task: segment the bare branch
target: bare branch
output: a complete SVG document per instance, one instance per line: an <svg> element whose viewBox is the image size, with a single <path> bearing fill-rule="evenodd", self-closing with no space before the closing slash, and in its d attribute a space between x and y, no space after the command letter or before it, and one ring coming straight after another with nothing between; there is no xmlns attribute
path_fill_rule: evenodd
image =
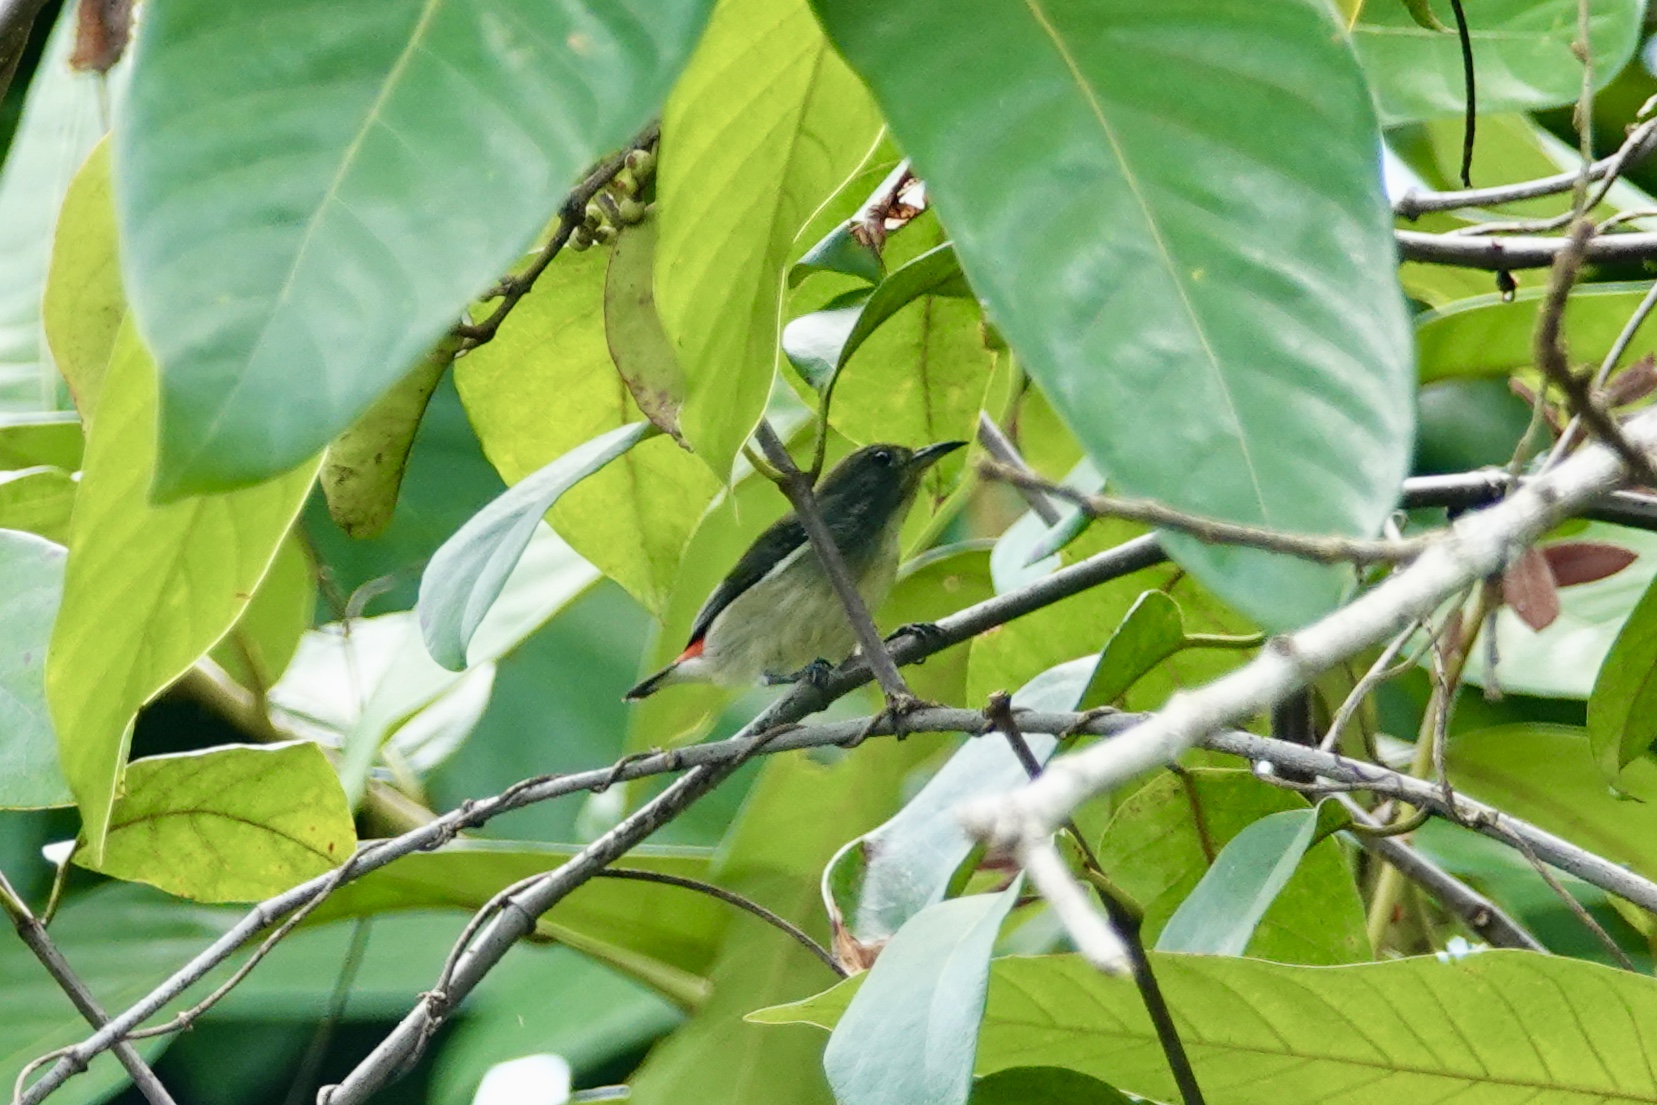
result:
<svg viewBox="0 0 1657 1105"><path fill-rule="evenodd" d="M984 476L1025 488L1032 488L1073 503L1094 516L1120 518L1187 534L1207 543L1243 546L1281 553L1322 563L1359 565L1397 562L1412 559L1428 547L1429 538L1397 540L1368 540L1329 535L1302 535L1188 514L1152 500L1095 495L1054 484L1033 473L986 459L979 465Z"/></svg>
<svg viewBox="0 0 1657 1105"><path fill-rule="evenodd" d="M1393 204L1394 214L1413 220L1423 214L1503 205L1572 191L1584 175L1580 168L1547 177L1514 184L1483 188L1440 192L1436 191L1411 190ZM1607 188L1623 171L1647 157L1657 146L1657 120L1650 120L1633 129L1617 152L1590 165L1588 177L1591 181L1607 180Z"/></svg>
<svg viewBox="0 0 1657 1105"><path fill-rule="evenodd" d="M1027 472L1032 471L1017 449L990 417L987 412L980 411L977 435L979 442L992 457L1002 465L1015 470ZM1059 522L1061 515L1042 490L1033 487L1017 486L1030 508L1049 528Z"/></svg>
<svg viewBox="0 0 1657 1105"><path fill-rule="evenodd" d="M1563 392L1574 416L1580 419L1593 437L1612 449L1642 485L1657 486L1657 473L1645 456L1625 439L1620 428L1592 391L1590 383L1572 370L1563 342L1563 318L1567 300L1579 272L1589 243L1595 235L1595 226L1583 218L1575 224L1568 239L1571 247L1559 253L1551 274L1546 296L1539 311L1534 341L1534 358L1544 377Z"/></svg>
<svg viewBox="0 0 1657 1105"><path fill-rule="evenodd" d="M11 886L4 874L0 872L0 906L12 921L19 936L93 1029L100 1029L109 1023L108 1015L50 938L45 927ZM150 1105L175 1105L169 1093L137 1050L127 1040L123 1039L113 1045L114 1054Z"/></svg>
<svg viewBox="0 0 1657 1105"><path fill-rule="evenodd" d="M1051 833L1086 797L1114 788L1131 777L1171 762L1179 753L1215 733L1264 712L1328 668L1395 635L1470 584L1500 571L1511 558L1568 515L1625 479L1625 468L1609 449L1596 445L1570 457L1549 473L1530 481L1501 503L1460 519L1419 557L1346 606L1292 635L1276 638L1249 663L1200 689L1179 694L1130 736L1097 744L1058 759L1038 778L1011 794L971 804L962 814L974 833L990 844L1018 853ZM1625 430L1640 449L1657 448L1657 414L1637 417Z"/></svg>

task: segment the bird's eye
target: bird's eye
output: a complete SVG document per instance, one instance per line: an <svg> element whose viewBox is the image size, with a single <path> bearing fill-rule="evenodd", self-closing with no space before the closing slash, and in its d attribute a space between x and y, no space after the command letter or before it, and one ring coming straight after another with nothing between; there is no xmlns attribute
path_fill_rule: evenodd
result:
<svg viewBox="0 0 1657 1105"><path fill-rule="evenodd" d="M873 460L878 464L884 467L892 465L893 457L891 451L884 449L877 449L871 455Z"/></svg>

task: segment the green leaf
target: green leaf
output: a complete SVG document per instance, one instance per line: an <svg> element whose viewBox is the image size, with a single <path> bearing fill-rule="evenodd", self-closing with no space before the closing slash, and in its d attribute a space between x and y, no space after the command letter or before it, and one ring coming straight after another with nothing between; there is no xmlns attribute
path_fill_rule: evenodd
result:
<svg viewBox="0 0 1657 1105"><path fill-rule="evenodd" d="M1577 28L1577 0L1483 0L1467 8L1480 113L1540 109L1574 103L1581 92L1582 66L1571 51ZM1465 107L1463 63L1458 37L1423 28L1405 5L1387 2L1366 3L1353 30L1353 41L1375 92L1376 101L1387 125L1464 113ZM1643 0L1606 0L1590 6L1594 85L1603 87L1627 65L1640 38ZM1454 26L1447 4L1439 22Z"/></svg>
<svg viewBox="0 0 1657 1105"><path fill-rule="evenodd" d="M292 531L280 546L272 565L233 628L211 651L211 658L245 688L262 694L281 678L316 614L317 570L300 534Z"/></svg>
<svg viewBox="0 0 1657 1105"><path fill-rule="evenodd" d="M178 896L206 902L258 901L339 866L355 851L356 838L351 815L335 772L319 746L307 741L257 746L227 746L132 761L126 772L126 793L115 802L101 859L77 849L76 863L112 877L148 883Z"/></svg>
<svg viewBox="0 0 1657 1105"><path fill-rule="evenodd" d="M1101 469L1126 494L1151 496L1196 513L1297 531L1373 534L1392 508L1409 459L1413 385L1406 320L1395 277L1396 255L1375 166L1376 124L1363 77L1324 0L1263 4L1095 2L879 4L873 0L816 0L825 28L873 90L921 178L990 317ZM1268 629L1297 625L1328 611L1344 594L1347 574L1254 552L1211 548L1169 535L1170 552L1214 591ZM980 62L986 41L996 43L994 66ZM1220 189L1211 166L1229 166Z"/></svg>
<svg viewBox="0 0 1657 1105"><path fill-rule="evenodd" d="M342 743L346 755L339 771L348 795L357 802L382 745L405 725L428 711L455 711L426 718L448 733L427 734L425 739L459 741L469 732L483 706L469 695L487 698L494 665L594 583L597 573L544 525L536 532L500 594L473 635L469 656L471 666L463 675L441 667L429 656L416 612L403 612L327 625L305 636L287 672L270 694L273 704L319 728L318 738Z"/></svg>
<svg viewBox="0 0 1657 1105"><path fill-rule="evenodd" d="M783 348L808 384L820 392L832 388L840 371L868 338L893 314L922 296L937 295L971 297L952 247L945 242L931 249L893 272L874 287L853 315L848 316L849 307L830 308L831 320L825 325L813 325L814 315L795 320L782 333ZM791 347L790 332L800 327L799 333L812 335L810 341L798 349ZM846 329L837 344L823 339L844 325Z"/></svg>
<svg viewBox="0 0 1657 1105"><path fill-rule="evenodd" d="M164 506L150 505L146 495L155 463L156 380L154 367L129 319L118 339L90 437L72 522L63 602L47 656L47 691L64 770L80 807L89 857L99 862L110 812L124 770L131 723L138 709L185 671L234 624L269 567L310 486L316 470L315 460L273 481L232 494L187 499Z"/></svg>
<svg viewBox="0 0 1657 1105"><path fill-rule="evenodd" d="M761 416L774 374L785 271L795 255L797 236L820 204L872 149L880 127L879 114L858 81L826 41L804 0L722 0L691 63L665 107L658 187L662 222L656 260L656 302L664 328L677 349L689 390L680 418L684 435L721 482L729 477L732 461Z"/></svg>
<svg viewBox="0 0 1657 1105"><path fill-rule="evenodd" d="M1616 780L1616 792L1607 787L1585 731L1575 727L1536 723L1499 726L1455 735L1446 752L1452 785L1650 878L1657 877L1657 764L1643 757L1630 763Z"/></svg>
<svg viewBox="0 0 1657 1105"><path fill-rule="evenodd" d="M654 217L643 222L621 228L611 252L604 285L604 334L611 358L639 409L660 429L680 441L679 410L685 400L685 376L655 307L653 282L658 226Z"/></svg>
<svg viewBox="0 0 1657 1105"><path fill-rule="evenodd" d="M852 231L850 223L841 223L810 248L790 269L788 278L790 287L796 286L807 276L814 272L829 272L852 276L876 285L885 277L885 266L880 253L859 239Z"/></svg>
<svg viewBox="0 0 1657 1105"><path fill-rule="evenodd" d="M1560 589L1561 615L1542 632L1533 631L1505 606L1494 618L1498 683L1505 692L1586 700L1619 632L1657 574L1657 535L1630 528L1589 522L1572 539L1620 546L1639 554L1633 565L1607 578ZM1472 650L1466 669L1467 679L1483 687L1489 650L1481 646Z"/></svg>
<svg viewBox="0 0 1657 1105"><path fill-rule="evenodd" d="M451 334L425 355L328 446L319 480L332 519L349 537L366 540L383 534L392 521L414 440L430 400L460 347L460 339Z"/></svg>
<svg viewBox="0 0 1657 1105"><path fill-rule="evenodd" d="M643 421L616 428L576 448L514 485L466 524L436 552L422 576L419 609L421 626L430 655L445 667L458 672L467 666L469 644L521 557L543 516L568 489L635 445L651 427Z"/></svg>
<svg viewBox="0 0 1657 1105"><path fill-rule="evenodd" d="M823 900L836 931L837 944L846 938L868 949L877 948L925 909L942 901L956 871L975 846L954 815L963 803L1012 790L1028 781L1028 774L1003 737L992 733L966 741L893 817L869 833L845 845L822 872ZM1066 711L1074 709L1093 669L1094 658L1088 657L1053 668L1036 677L1014 696L1014 706L1028 709ZM1025 741L1038 761L1045 762L1058 744L1049 734L1028 734Z"/></svg>
<svg viewBox="0 0 1657 1105"><path fill-rule="evenodd" d="M1657 982L1638 974L1561 957L1497 950L1449 962L1430 956L1343 967L1299 967L1246 958L1152 954L1152 963L1207 1099L1215 1105L1284 1101L1340 1100L1344 1105L1392 1105L1400 1100L1437 1101L1458 1093L1495 1105L1516 1105L1535 1100L1649 1101L1653 1095L1641 1029L1657 1012ZM976 1065L980 1074L1039 1064L1065 1066L1155 1100L1177 1100L1177 1091L1132 979L1104 976L1078 956L1037 956L994 960ZM853 979L795 1006L765 1011L765 1023L834 1024L860 980Z"/></svg>
<svg viewBox="0 0 1657 1105"><path fill-rule="evenodd" d="M578 946L602 943L652 958L693 976L707 974L733 913L717 900L684 889L655 883L597 879L586 884L537 924L538 933ZM512 841L464 840L448 845L440 852L411 854L339 888L307 920L307 924L325 924L342 918L375 916L389 912L437 908L474 912L500 890L536 873L552 870L580 851L578 846ZM706 881L711 859L705 850L648 847L630 852L622 866Z"/></svg>
<svg viewBox="0 0 1657 1105"><path fill-rule="evenodd" d="M1260 920L1294 872L1316 837L1323 805L1313 808L1293 809L1270 814L1250 824L1228 842L1196 886L1167 921L1156 944L1157 951L1241 956L1253 937Z"/></svg>
<svg viewBox="0 0 1657 1105"><path fill-rule="evenodd" d="M1139 597L1105 645L1081 704L1085 708L1114 704L1145 674L1179 650L1186 640L1183 621L1178 604L1162 591L1146 591Z"/></svg>
<svg viewBox="0 0 1657 1105"><path fill-rule="evenodd" d="M513 484L586 442L644 416L611 361L604 315L608 271L605 252L564 253L515 309L495 339L456 363L456 385L487 455L506 482ZM720 484L700 461L665 437L640 443L614 463L576 486L554 508L549 521L594 566L621 584L650 611L661 613L670 597L685 546Z"/></svg>
<svg viewBox="0 0 1657 1105"><path fill-rule="evenodd" d="M283 5L183 0L152 11L139 38L127 114L117 139L117 196L128 288L164 373L158 491L165 496L247 485L291 468L337 435L431 348L475 295L519 257L584 168L637 132L657 110L705 23L709 4L573 3L552 8L527 0L455 4L402 0L345 11L318 1Z"/></svg>
<svg viewBox="0 0 1657 1105"><path fill-rule="evenodd" d="M120 275L109 141L95 147L67 187L53 245L41 311L45 337L78 411L89 425L94 417L98 394L128 308Z"/></svg>
<svg viewBox="0 0 1657 1105"><path fill-rule="evenodd" d="M1080 1072L1057 1066L1045 1067L1011 1067L979 1079L973 1085L968 1105L1130 1105L1130 1099L1112 1087Z"/></svg>
<svg viewBox="0 0 1657 1105"><path fill-rule="evenodd" d="M1647 588L1616 637L1599 671L1587 703L1586 722L1589 745L1605 777L1614 781L1623 768L1645 754L1657 736L1657 650L1657 584Z"/></svg>
<svg viewBox="0 0 1657 1105"><path fill-rule="evenodd" d="M1538 286L1520 289L1509 303L1496 293L1457 301L1421 314L1416 321L1416 339L1422 384L1458 377L1506 376L1534 368L1533 334L1546 288ZM1591 284L1573 292L1566 305L1562 334L1574 360L1598 363L1605 357L1649 287L1647 283ZM1657 336L1641 330L1630 345L1621 363L1628 364L1657 349Z"/></svg>
<svg viewBox="0 0 1657 1105"><path fill-rule="evenodd" d="M964 1104L970 1092L978 1022L983 1012L991 955L1000 926L1015 903L1023 880L1000 892L934 903L908 920L887 945L831 1035L824 1056L824 1066L839 1105L902 1105L921 1101L943 1105Z"/></svg>
<svg viewBox="0 0 1657 1105"><path fill-rule="evenodd" d="M43 330L42 300L60 207L73 176L105 130L106 88L99 76L71 69L67 62L74 44L78 3L63 4L24 100L22 116L0 169L0 411L56 410L62 408L61 386Z"/></svg>
<svg viewBox="0 0 1657 1105"><path fill-rule="evenodd" d="M33 534L0 529L0 625L5 626L4 645L0 647L0 808L37 808L70 804L73 798L59 764L55 734L48 714L44 673L46 649L62 595L64 549Z"/></svg>
<svg viewBox="0 0 1657 1105"><path fill-rule="evenodd" d="M876 288L851 323L849 336L843 332L831 337L838 352L824 351L834 368L830 425L856 443L892 442L917 447L943 440L972 438L995 360L984 342L981 310L971 298L935 218L921 216L888 243L887 260L899 266ZM963 460L951 458L928 474L928 489L936 498L945 494ZM789 334L823 311L793 321L785 332L785 350ZM838 321L830 307L830 325Z"/></svg>
<svg viewBox="0 0 1657 1105"><path fill-rule="evenodd" d="M1184 776L1160 775L1120 803L1097 847L1100 863L1113 882L1144 908L1144 939L1153 943L1230 844L1260 819L1283 811L1310 811L1303 798L1265 785L1244 771L1189 768ZM1319 964L1352 962L1368 958L1363 906L1351 873L1334 840L1314 843L1260 918L1246 947L1249 955L1283 961Z"/></svg>
<svg viewBox="0 0 1657 1105"><path fill-rule="evenodd" d="M40 466L50 466L72 471L80 469L84 443L84 436L80 421L72 412L18 413L0 414L0 469L9 470Z"/></svg>
<svg viewBox="0 0 1657 1105"><path fill-rule="evenodd" d="M60 545L67 541L71 514L78 485L71 473L60 468L42 466L0 473L0 529L18 530L36 534Z"/></svg>

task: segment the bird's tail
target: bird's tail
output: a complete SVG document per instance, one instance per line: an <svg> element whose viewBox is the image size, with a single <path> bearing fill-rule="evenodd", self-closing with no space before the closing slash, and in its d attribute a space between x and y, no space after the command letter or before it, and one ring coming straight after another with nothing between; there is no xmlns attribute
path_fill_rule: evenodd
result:
<svg viewBox="0 0 1657 1105"><path fill-rule="evenodd" d="M651 695L664 686L674 681L673 677L679 665L676 661L638 683L624 694L624 700L631 701L641 700Z"/></svg>

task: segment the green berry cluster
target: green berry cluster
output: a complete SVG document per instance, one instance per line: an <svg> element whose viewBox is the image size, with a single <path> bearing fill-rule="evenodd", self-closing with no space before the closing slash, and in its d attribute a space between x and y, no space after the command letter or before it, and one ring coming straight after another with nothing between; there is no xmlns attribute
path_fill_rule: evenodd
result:
<svg viewBox="0 0 1657 1105"><path fill-rule="evenodd" d="M641 223L654 206L642 198L654 175L656 156L654 149L642 148L629 151L621 169L586 205L583 222L574 229L568 245L575 250L584 250L596 243L610 243L621 227Z"/></svg>

